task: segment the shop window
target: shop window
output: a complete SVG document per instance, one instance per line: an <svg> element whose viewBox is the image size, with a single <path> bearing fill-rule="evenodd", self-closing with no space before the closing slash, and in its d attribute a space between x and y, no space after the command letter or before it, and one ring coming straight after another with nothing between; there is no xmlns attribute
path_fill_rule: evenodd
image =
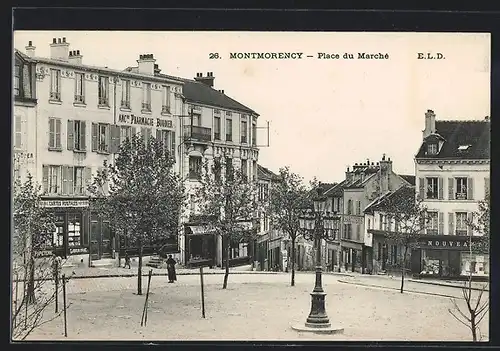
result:
<svg viewBox="0 0 500 351"><path fill-rule="evenodd" d="M438 276L447 277L457 275L459 262L451 259L450 258L451 255L449 250L422 250L422 265L421 274ZM456 252L451 252L452 254L456 254Z"/></svg>
<svg viewBox="0 0 500 351"><path fill-rule="evenodd" d="M427 177L426 180L427 185L426 196L427 199L438 199L438 178L436 177Z"/></svg>
<svg viewBox="0 0 500 351"><path fill-rule="evenodd" d="M429 219L428 221L427 234L432 235L437 235L438 233L438 212L428 212Z"/></svg>
<svg viewBox="0 0 500 351"><path fill-rule="evenodd" d="M467 234L468 227L467 222L467 212L457 212L456 215L456 228L455 235L466 236Z"/></svg>
<svg viewBox="0 0 500 351"><path fill-rule="evenodd" d="M462 252L461 255L461 275L469 275L472 271L472 275L476 276L481 275L489 275L489 255L479 254L473 254Z"/></svg>
<svg viewBox="0 0 500 351"><path fill-rule="evenodd" d="M71 247L77 247L81 246L81 236L82 232L81 223L81 214L68 214L68 246Z"/></svg>
<svg viewBox="0 0 500 351"><path fill-rule="evenodd" d="M53 233L53 239L52 244L57 247L63 247L64 243L64 229L65 223L63 214L56 214L55 217L55 229Z"/></svg>

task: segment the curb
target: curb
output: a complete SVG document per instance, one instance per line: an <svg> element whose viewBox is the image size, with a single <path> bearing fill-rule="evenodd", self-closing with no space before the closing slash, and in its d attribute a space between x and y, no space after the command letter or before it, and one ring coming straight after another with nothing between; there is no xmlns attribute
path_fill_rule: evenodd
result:
<svg viewBox="0 0 500 351"><path fill-rule="evenodd" d="M399 292L400 290L399 288L395 288L378 285L370 284L366 284L353 282L349 282L344 280L338 280L338 282L348 284L366 287L371 287L380 288L388 290L394 290ZM406 292L421 294L426 295L437 296L450 298L455 299L459 298L459 297L443 294L434 293L418 291L414 290L403 290Z"/></svg>
<svg viewBox="0 0 500 351"><path fill-rule="evenodd" d="M67 275L68 280L81 279L104 278L116 278L133 277L137 277L137 272L135 273L113 274L103 274L82 276L74 275ZM260 275L277 275L283 272L266 272L236 271L228 273L231 275L251 274ZM213 272L204 272L204 275L223 275L226 273L223 271L219 272L215 271ZM184 272L180 273L176 273L177 276L188 275L199 275L199 272ZM169 274L166 272L153 272L151 276L166 276ZM48 278L46 279L35 279L35 281L51 281L54 279ZM149 275L146 270L146 272L141 275L146 278ZM21 280L15 280L15 279L11 282L24 282Z"/></svg>
<svg viewBox="0 0 500 351"><path fill-rule="evenodd" d="M426 281L422 281L410 279L409 281L417 283L431 285L448 287L457 288L463 288L464 286L457 285L453 284L447 284L443 283ZM471 286L471 290L477 291L481 291L483 289L472 287ZM489 293L489 288L487 288L483 290Z"/></svg>

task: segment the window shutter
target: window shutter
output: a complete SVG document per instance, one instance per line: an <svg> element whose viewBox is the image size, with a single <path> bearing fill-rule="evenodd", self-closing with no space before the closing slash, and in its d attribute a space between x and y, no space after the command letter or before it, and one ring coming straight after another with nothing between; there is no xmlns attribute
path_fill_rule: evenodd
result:
<svg viewBox="0 0 500 351"><path fill-rule="evenodd" d="M467 225L467 232L468 236L472 236L473 234L473 229L471 225L473 220L473 214L474 213L470 212L467 215L467 220L468 218Z"/></svg>
<svg viewBox="0 0 500 351"><path fill-rule="evenodd" d="M110 144L110 152L113 153L118 153L119 149L120 140L119 135L120 137L120 131L119 126L115 125L111 125L110 128L111 141Z"/></svg>
<svg viewBox="0 0 500 351"><path fill-rule="evenodd" d="M74 167L70 166L68 167L67 168L67 177L66 175L67 183L67 192L69 195L73 195L74 193Z"/></svg>
<svg viewBox="0 0 500 351"><path fill-rule="evenodd" d="M448 178L448 198L449 200L453 200L454 198L454 178Z"/></svg>
<svg viewBox="0 0 500 351"><path fill-rule="evenodd" d="M49 118L49 130L48 147L49 149L55 145L55 121L53 118Z"/></svg>
<svg viewBox="0 0 500 351"><path fill-rule="evenodd" d="M43 165L42 168L43 180L42 178L43 187L43 191L44 193L48 193L48 181L49 171L49 167L45 165Z"/></svg>
<svg viewBox="0 0 500 351"><path fill-rule="evenodd" d="M88 192L87 188L91 185L92 177L92 171L91 167L85 167L84 172L84 184L85 190L84 188L84 193L86 193Z"/></svg>
<svg viewBox="0 0 500 351"><path fill-rule="evenodd" d="M484 179L485 185L485 190L484 188L485 194L485 199L488 198L489 198L490 194L490 179L489 177L485 177Z"/></svg>
<svg viewBox="0 0 500 351"><path fill-rule="evenodd" d="M91 130L92 138L91 151L93 151L93 152L98 150L98 124L96 123L92 123L92 132Z"/></svg>
<svg viewBox="0 0 500 351"><path fill-rule="evenodd" d="M421 200L425 199L424 193L425 189L425 178L419 178L419 196Z"/></svg>
<svg viewBox="0 0 500 351"><path fill-rule="evenodd" d="M474 195L473 191L474 189L473 185L474 181L474 178L470 177L467 180L467 188L468 186L467 193L467 198L468 200L472 200L474 199Z"/></svg>
<svg viewBox="0 0 500 351"><path fill-rule="evenodd" d="M107 132L107 138L106 143L107 141L106 148L106 152L111 153L112 151L112 147L113 147L112 143L114 143L114 130L113 125L107 124L106 127L108 129Z"/></svg>
<svg viewBox="0 0 500 351"><path fill-rule="evenodd" d="M175 131L172 131L171 134L170 143L171 141L171 149L172 155L175 159L176 151L176 146Z"/></svg>
<svg viewBox="0 0 500 351"><path fill-rule="evenodd" d="M439 222L438 233L440 235L444 235L444 214L443 212L439 212L438 215L438 224Z"/></svg>
<svg viewBox="0 0 500 351"><path fill-rule="evenodd" d="M56 119L56 148L60 149L61 147L61 121L60 119Z"/></svg>
<svg viewBox="0 0 500 351"><path fill-rule="evenodd" d="M440 177L438 179L438 198L439 200L443 200L444 196L443 185L443 179L444 178Z"/></svg>
<svg viewBox="0 0 500 351"><path fill-rule="evenodd" d="M86 151L86 121L80 121L80 147L81 151Z"/></svg>
<svg viewBox="0 0 500 351"><path fill-rule="evenodd" d="M63 166L62 169L62 194L64 195L68 194L67 179L68 170L68 166Z"/></svg>
<svg viewBox="0 0 500 351"><path fill-rule="evenodd" d="M74 125L74 121L72 120L68 120L67 127L67 149L70 150L74 150L74 143L75 145L74 138L78 136L75 136L74 133L74 129L75 131Z"/></svg>
<svg viewBox="0 0 500 351"><path fill-rule="evenodd" d="M454 214L455 213L451 212L448 217L449 217L448 222L449 229L448 230L448 235L454 235Z"/></svg>

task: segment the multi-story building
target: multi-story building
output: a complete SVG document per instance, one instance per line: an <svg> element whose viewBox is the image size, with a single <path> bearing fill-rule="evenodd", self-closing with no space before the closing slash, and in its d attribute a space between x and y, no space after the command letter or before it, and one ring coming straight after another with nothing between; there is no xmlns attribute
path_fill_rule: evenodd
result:
<svg viewBox="0 0 500 351"><path fill-rule="evenodd" d="M72 256L75 262L85 263L90 251L94 259L105 257L114 257L118 246L118 241L107 222L100 219L90 208L87 187L92 177L106 160L112 162L122 140L138 132L146 139L152 135L163 138L175 150L176 138L180 133L176 117L182 114L182 81L171 77L154 75L159 71L151 54L139 56L137 72L113 70L105 67L96 67L83 64L80 50L70 50L66 38L54 38L50 46L51 54L49 58L36 57L35 48L30 41L26 51L30 59L23 62L33 62L31 77L35 75L34 66L36 62L36 83L32 78L30 109L36 95L37 101L35 118L29 117L24 130L36 135L26 138L35 152L33 173L43 190L43 206L53 208L56 216L56 229L52 242L46 244L48 253L54 250L62 256ZM16 62L22 62L20 53L16 53Z"/></svg>
<svg viewBox="0 0 500 351"><path fill-rule="evenodd" d="M346 270L349 268L353 271L368 272L372 272L373 252L371 240L365 242L365 222L364 209L376 198L381 195L398 188L403 185L411 185L406 178L395 173L392 168L392 161L384 155L381 160L375 164L369 160L365 163L355 164L352 171L346 171L346 179L342 186L343 190L343 207L344 213L342 217L341 242L342 254L341 260ZM366 223L369 228L371 223Z"/></svg>
<svg viewBox="0 0 500 351"><path fill-rule="evenodd" d="M257 235L255 250L256 269L265 271L275 269L284 270L287 266L288 256L285 247L283 233L275 228L271 224L271 216L269 212L270 191L273 184L279 181L280 177L276 174L268 169L258 164L257 167L257 183L258 191L257 195L260 208L259 219L260 226Z"/></svg>
<svg viewBox="0 0 500 351"><path fill-rule="evenodd" d="M469 255L469 237L475 240L481 233L474 232L468 222L478 209L478 202L489 196L490 178L490 122L488 116L483 120L436 120L436 115L431 109L425 113L425 126L422 143L415 158L416 177L418 181L417 194L428 209L431 219L422 238L422 244L412 253L413 271L423 275L440 276L444 277L468 275L471 269L474 275L485 276L489 275L489 254Z"/></svg>
<svg viewBox="0 0 500 351"><path fill-rule="evenodd" d="M190 203L187 216L183 220L184 224L179 239L179 244L181 252L180 260L184 264L191 267L199 265L222 266L223 262L223 237L214 232L208 225L209 219L200 217L195 202L194 190L199 184L203 164L216 162L239 169L252 181L256 181L258 156L257 139L257 119L259 115L254 111L226 95L223 90L219 91L213 88L215 77L211 71L205 76L199 72L193 80L183 79L183 94L185 98L185 106L183 115L179 119L179 127L182 132L181 140L178 146L180 163L179 172L185 181ZM231 266L253 263L253 254L254 250L252 242L231 243L231 252L229 262Z"/></svg>
<svg viewBox="0 0 500 351"><path fill-rule="evenodd" d="M36 179L37 174L36 163L36 159L37 153L35 141L37 132L35 128L28 128L36 124L37 116L37 108L36 110L37 99L35 86L36 82L35 78L36 64L30 57L17 50L16 49L14 57L14 78L13 82L14 98L13 127L12 133L13 147L13 180L21 181L25 181L28 173Z"/></svg>
<svg viewBox="0 0 500 351"><path fill-rule="evenodd" d="M342 255L341 240L342 234L344 210L343 199L344 186L346 185L346 179L341 182L333 185L333 186L326 190L324 194L328 199L327 205L331 213L333 213L335 217L334 223L335 233L331 240L327 244L327 255L326 253L327 260L326 269L332 271L337 271L342 265L341 257Z"/></svg>

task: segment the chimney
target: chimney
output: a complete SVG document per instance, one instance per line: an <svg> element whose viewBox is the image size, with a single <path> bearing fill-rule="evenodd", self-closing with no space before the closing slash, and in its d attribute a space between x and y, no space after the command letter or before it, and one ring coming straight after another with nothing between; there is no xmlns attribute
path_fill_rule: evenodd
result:
<svg viewBox="0 0 500 351"><path fill-rule="evenodd" d="M345 173L345 178L347 182L351 182L353 178L353 174L354 173L350 172L350 170L348 166L347 169Z"/></svg>
<svg viewBox="0 0 500 351"><path fill-rule="evenodd" d="M213 87L214 85L214 81L215 77L213 76L213 72L207 72L207 76L205 78L202 73L197 73L195 78L193 79L196 81L204 84L210 87ZM222 93L224 92L222 91L221 91Z"/></svg>
<svg viewBox="0 0 500 351"><path fill-rule="evenodd" d="M53 38L53 40L52 44L50 44L51 55L51 59L61 60L62 61L66 61L67 63L69 56L69 43L66 42L66 38L64 36L61 40L61 38Z"/></svg>
<svg viewBox="0 0 500 351"><path fill-rule="evenodd" d="M153 75L154 75L155 65L155 61L153 54L142 54L144 55L140 55L139 60L137 60L138 64L138 73L142 74Z"/></svg>
<svg viewBox="0 0 500 351"><path fill-rule="evenodd" d="M74 50L69 52L69 62L73 64L81 65L82 63L82 57L80 53L80 50Z"/></svg>
<svg viewBox="0 0 500 351"><path fill-rule="evenodd" d="M436 116L433 110L428 110L425 114L425 128L423 132L423 137L424 139L430 135L436 132L435 122L435 118Z"/></svg>
<svg viewBox="0 0 500 351"><path fill-rule="evenodd" d="M391 190L390 181L390 176L392 172L392 162L390 158L386 159L385 154L384 154L381 161L380 162L380 186L381 194L383 194L390 190Z"/></svg>
<svg viewBox="0 0 500 351"><path fill-rule="evenodd" d="M28 45L25 48L27 56L32 57L36 56L35 55L35 51L36 47L32 45L32 41L29 41Z"/></svg>
<svg viewBox="0 0 500 351"><path fill-rule="evenodd" d="M160 73L161 71L161 69L159 69L159 65L158 64L154 64L154 73L155 75Z"/></svg>

